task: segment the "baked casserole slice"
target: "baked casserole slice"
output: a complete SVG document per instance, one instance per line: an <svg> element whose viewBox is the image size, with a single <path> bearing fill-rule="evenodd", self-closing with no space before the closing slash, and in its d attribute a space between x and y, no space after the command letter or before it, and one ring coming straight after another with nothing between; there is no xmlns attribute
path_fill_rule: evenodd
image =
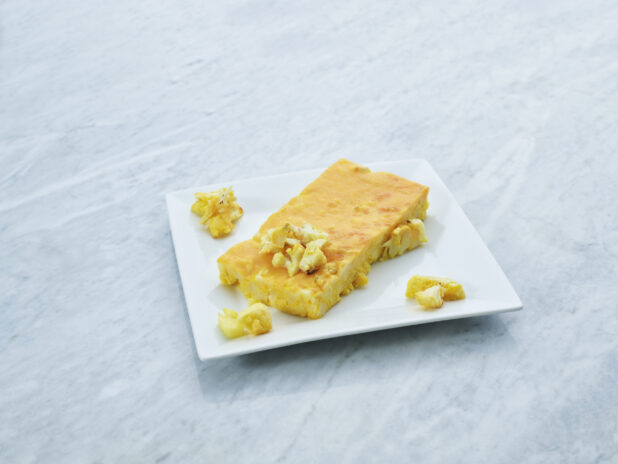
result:
<svg viewBox="0 0 618 464"><path fill-rule="evenodd" d="M355 288L367 284L370 265L377 260L393 258L426 242L423 220L428 206L427 197L429 188L390 173L372 172L366 167L341 159L328 168L298 195L269 217L252 239L236 244L218 259L221 282L229 285L238 284L241 291L249 300L258 301L290 314L315 319L321 317L345 295ZM300 272L297 266L291 269L292 247L306 250L294 234L282 239L291 247L278 253L263 244L273 245L273 236L282 230L319 231L324 235L316 235L319 239L305 246L323 255L318 267L308 268L308 272ZM282 265L287 258L287 268Z"/></svg>

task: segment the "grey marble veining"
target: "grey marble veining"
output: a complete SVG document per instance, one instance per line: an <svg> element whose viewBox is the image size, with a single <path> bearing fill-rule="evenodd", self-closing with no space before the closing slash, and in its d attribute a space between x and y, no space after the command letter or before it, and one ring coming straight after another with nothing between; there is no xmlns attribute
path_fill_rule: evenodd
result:
<svg viewBox="0 0 618 464"><path fill-rule="evenodd" d="M3 463L229 462L618 463L618 278L618 7L614 1L483 1L288 2L265 0L218 2L0 1L0 459ZM359 162L425 157L447 183L513 283L526 307L522 312L413 327L323 341L207 363L197 361L170 238L163 193L188 186L327 165L342 155Z"/></svg>

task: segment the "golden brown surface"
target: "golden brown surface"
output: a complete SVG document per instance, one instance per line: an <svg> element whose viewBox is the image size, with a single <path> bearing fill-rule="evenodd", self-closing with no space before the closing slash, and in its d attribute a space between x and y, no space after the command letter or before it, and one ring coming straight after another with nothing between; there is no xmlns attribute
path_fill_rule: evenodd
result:
<svg viewBox="0 0 618 464"><path fill-rule="evenodd" d="M394 228L413 218L424 219L427 206L428 187L419 184L389 173L371 172L366 168L343 159L332 165L300 193L267 219L253 239L242 242L234 246L218 259L222 282L228 284L239 283L241 291L247 296L289 313L312 318L319 318L344 295L353 290L355 281L359 286L365 284L370 265L382 255L382 245L388 240ZM265 232L286 223L301 226L306 223L328 234L328 241L323 248L328 263L313 274L298 273L290 278L286 269L272 267L272 254L259 254L260 239Z"/></svg>

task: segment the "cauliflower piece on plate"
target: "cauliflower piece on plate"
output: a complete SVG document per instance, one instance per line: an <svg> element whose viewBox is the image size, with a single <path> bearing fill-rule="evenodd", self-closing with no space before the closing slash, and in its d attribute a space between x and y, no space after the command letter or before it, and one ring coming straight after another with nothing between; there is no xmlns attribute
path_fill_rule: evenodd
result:
<svg viewBox="0 0 618 464"><path fill-rule="evenodd" d="M261 303L254 303L239 314L239 320L250 334L257 335L269 332L272 328L272 319L270 311L268 307Z"/></svg>
<svg viewBox="0 0 618 464"><path fill-rule="evenodd" d="M237 200L231 187L230 187L211 192L199 192L195 193L196 200L191 207L191 211L200 216L200 223L206 226L213 238L218 238L229 234L234 228L234 222L240 218L243 214L242 208L238 205Z"/></svg>
<svg viewBox="0 0 618 464"><path fill-rule="evenodd" d="M417 292L423 291L438 284L443 287L445 291L444 296L444 301L450 301L464 299L466 296L463 288L461 284L451 279L447 278L427 276L415 275L407 282L406 296L409 298L413 298Z"/></svg>
<svg viewBox="0 0 618 464"><path fill-rule="evenodd" d="M243 336L247 333L254 335L259 335L269 332L272 328L272 319L270 311L268 307L261 303L251 302L250 306L244 310L239 314L235 311L225 307L218 316L218 324L219 328L225 337L231 339Z"/></svg>
<svg viewBox="0 0 618 464"><path fill-rule="evenodd" d="M435 285L425 290L415 293L415 297L419 304L421 304L424 308L429 309L436 309L441 307L443 303L443 298L445 290L441 285Z"/></svg>

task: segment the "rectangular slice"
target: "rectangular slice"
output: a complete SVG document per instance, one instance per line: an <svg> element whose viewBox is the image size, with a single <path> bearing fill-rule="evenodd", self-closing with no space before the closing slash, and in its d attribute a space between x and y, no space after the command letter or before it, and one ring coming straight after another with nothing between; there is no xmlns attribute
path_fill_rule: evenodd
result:
<svg viewBox="0 0 618 464"><path fill-rule="evenodd" d="M428 205L427 196L430 188L389 173L372 172L367 168L343 159L332 165L300 193L267 219L253 238L235 245L218 259L221 282L228 285L237 284L245 296L294 315L315 319L321 317L345 295L355 288L365 284L371 264L377 260L391 258L416 247L425 241L423 222ZM329 234L323 250L328 262L312 274L299 272L290 277L286 269L272 266L273 253L260 254L260 241L269 230L287 224L301 227L306 224Z"/></svg>

